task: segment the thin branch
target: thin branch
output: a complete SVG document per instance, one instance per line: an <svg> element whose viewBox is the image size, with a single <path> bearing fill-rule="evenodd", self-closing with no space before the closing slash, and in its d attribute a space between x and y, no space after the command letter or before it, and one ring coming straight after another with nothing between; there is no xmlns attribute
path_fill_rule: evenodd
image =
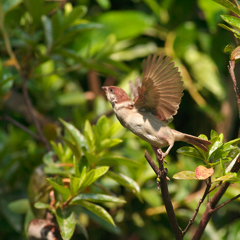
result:
<svg viewBox="0 0 240 240"><path fill-rule="evenodd" d="M235 75L234 71L235 65L235 60L231 60L230 62L229 60L229 64L228 69L233 83L233 87L235 91L237 99L238 106L239 118L240 120L240 94L239 89L238 89Z"/></svg>
<svg viewBox="0 0 240 240"><path fill-rule="evenodd" d="M23 125L15 120L9 116L6 115L0 118L3 120L4 120L8 121L14 125L21 129L30 135L37 140L41 140L38 135L33 132Z"/></svg>
<svg viewBox="0 0 240 240"><path fill-rule="evenodd" d="M160 179L160 180L159 184L161 189L162 195L163 200L172 230L175 235L175 239L178 240L182 240L183 238L182 230L179 226L177 220L172 203L168 189L167 180L167 172L163 165L163 160L161 156L159 155L158 154L157 159L159 163L159 169L151 158L147 151L145 149L145 157L156 174Z"/></svg>
<svg viewBox="0 0 240 240"><path fill-rule="evenodd" d="M155 163L152 159L146 149L145 152L145 157L149 164L152 168L158 177L160 176L160 171L158 167L157 167Z"/></svg>
<svg viewBox="0 0 240 240"><path fill-rule="evenodd" d="M209 190L211 187L211 181L209 178L209 182L208 180L206 188L202 197L199 201L194 213L192 217L189 221L188 225L187 226L183 232L183 237L189 229L193 223L199 211L199 209L201 205L205 199L208 194L209 194Z"/></svg>
<svg viewBox="0 0 240 240"><path fill-rule="evenodd" d="M238 194L238 195L227 201L223 203L217 207L211 210L211 212L215 212L217 210L221 208L227 204L231 202L240 197L240 194Z"/></svg>
<svg viewBox="0 0 240 240"><path fill-rule="evenodd" d="M4 14L1 14L0 17L0 29L2 33L4 41L8 54L13 61L15 67L19 73L21 77L23 82L22 85L22 89L24 97L26 103L31 116L34 123L37 129L39 136L40 140L44 143L47 150L50 151L51 149L50 145L44 135L40 127L40 125L37 119L34 114L34 109L31 103L26 86L27 77L24 75L21 67L13 51L11 46L9 37L6 30L4 26ZM0 6L1 7L2 7L1 3Z"/></svg>
<svg viewBox="0 0 240 240"><path fill-rule="evenodd" d="M225 193L230 184L229 182L222 184L218 190L211 199L209 203L208 202L207 207L205 211L202 216L201 220L195 233L193 237L193 240L200 240L207 225L212 216L213 213L216 206L222 197ZM235 74L234 75L235 61L233 60L229 62L229 72L233 82L233 86L236 94L238 106L239 114L239 120L240 118L240 96L236 81ZM231 172L238 172L240 168L240 155L231 170Z"/></svg>
<svg viewBox="0 0 240 240"><path fill-rule="evenodd" d="M37 129L38 135L39 133L39 137L44 144L47 150L47 151L51 151L51 149L50 145L44 135L42 131L39 123L37 119L34 114L34 109L31 103L26 86L27 79L23 73L21 69L20 72L19 72L21 76L23 81L22 86L23 95L27 106L33 121Z"/></svg>

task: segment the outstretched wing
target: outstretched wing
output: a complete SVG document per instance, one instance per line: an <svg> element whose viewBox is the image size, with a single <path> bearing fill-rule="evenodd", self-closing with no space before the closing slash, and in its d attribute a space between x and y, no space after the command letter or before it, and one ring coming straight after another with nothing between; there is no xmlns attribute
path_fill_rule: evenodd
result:
<svg viewBox="0 0 240 240"><path fill-rule="evenodd" d="M136 108L140 109L144 109L151 112L158 117L161 121L171 121L173 116L177 113L183 92L183 82L181 81L181 77L177 67L174 67L174 62L170 62L170 57L166 57L164 60L164 53L162 53L157 60L157 54L153 54L153 58L150 54L143 62L143 72L142 85L137 87L137 93L134 100Z"/></svg>

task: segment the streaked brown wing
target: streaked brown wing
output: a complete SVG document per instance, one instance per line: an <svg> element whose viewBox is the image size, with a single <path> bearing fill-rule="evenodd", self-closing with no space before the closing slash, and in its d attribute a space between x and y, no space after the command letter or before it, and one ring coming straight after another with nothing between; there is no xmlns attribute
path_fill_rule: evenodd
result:
<svg viewBox="0 0 240 240"><path fill-rule="evenodd" d="M143 73L142 86L138 87L137 95L136 95L134 100L136 108L141 109L145 109L152 112L154 114L162 121L170 121L177 112L183 93L183 82L181 81L181 77L177 67L174 67L174 62L170 62L170 57L166 57L164 60L164 53L162 53L157 60L157 54L154 54L153 57L149 55L143 62Z"/></svg>

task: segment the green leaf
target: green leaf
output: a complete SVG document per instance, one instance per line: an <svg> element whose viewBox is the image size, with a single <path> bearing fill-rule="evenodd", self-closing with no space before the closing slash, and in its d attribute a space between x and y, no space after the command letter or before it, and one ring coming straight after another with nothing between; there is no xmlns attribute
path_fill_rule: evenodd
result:
<svg viewBox="0 0 240 240"><path fill-rule="evenodd" d="M91 125L89 121L90 120L86 120L84 128L84 135L88 143L88 144L90 151L94 149L93 148L95 144L95 139Z"/></svg>
<svg viewBox="0 0 240 240"><path fill-rule="evenodd" d="M77 128L75 128L72 124L68 123L61 119L59 119L64 126L66 130L67 130L75 144L78 150L80 157L82 154L81 146L82 147L86 147L86 141L84 137Z"/></svg>
<svg viewBox="0 0 240 240"><path fill-rule="evenodd" d="M84 236L86 240L90 239L89 238L88 233L85 227L82 223L78 217L75 218L76 222L76 227L79 231L80 229L80 231Z"/></svg>
<svg viewBox="0 0 240 240"><path fill-rule="evenodd" d="M36 25L38 25L40 23L40 19L44 11L43 12L44 8L44 2L46 1L42 0L35 1L29 0L24 0L24 2L27 7L29 12L33 19L33 23Z"/></svg>
<svg viewBox="0 0 240 240"><path fill-rule="evenodd" d="M76 145L76 144L73 143L66 138L64 137L62 137L62 138L70 149L71 149L75 157L75 158L80 159L81 157L81 150L79 153L79 149Z"/></svg>
<svg viewBox="0 0 240 240"><path fill-rule="evenodd" d="M53 36L52 23L51 19L46 16L42 16L41 18L43 25L44 32L46 43L46 44L48 51L52 48L53 40Z"/></svg>
<svg viewBox="0 0 240 240"><path fill-rule="evenodd" d="M71 191L67 188L63 186L58 184L55 179L52 179L48 178L47 181L51 184L54 189L62 195L63 201L65 201L70 197L71 193Z"/></svg>
<svg viewBox="0 0 240 240"><path fill-rule="evenodd" d="M87 159L87 160L89 164L89 165L96 164L98 161L98 157L95 156L95 155L85 151L84 150L84 154Z"/></svg>
<svg viewBox="0 0 240 240"><path fill-rule="evenodd" d="M65 209L61 210L59 207L56 212L56 217L60 230L61 235L63 239L64 240L70 240L74 232L76 224L75 215L74 217L74 212Z"/></svg>
<svg viewBox="0 0 240 240"><path fill-rule="evenodd" d="M240 142L240 138L238 138L233 140L232 140L228 142L227 143L232 145L235 146L239 144Z"/></svg>
<svg viewBox="0 0 240 240"><path fill-rule="evenodd" d="M107 177L109 177L117 182L123 186L124 186L129 189L133 191L133 192L138 198L142 203L142 199L140 193L140 188L138 184L132 179L127 176L120 173L121 174L117 174L111 171L108 171L106 174Z"/></svg>
<svg viewBox="0 0 240 240"><path fill-rule="evenodd" d="M12 212L20 214L25 214L29 208L30 207L29 202L29 200L27 199L21 199L13 201L8 204L8 207Z"/></svg>
<svg viewBox="0 0 240 240"><path fill-rule="evenodd" d="M225 7L235 13L239 16L240 16L240 11L237 6L228 0L212 0L214 1Z"/></svg>
<svg viewBox="0 0 240 240"><path fill-rule="evenodd" d="M74 7L72 11L66 16L64 18L63 26L65 29L69 27L70 25L74 23L74 21L78 19L83 17L86 13L87 11L87 7L85 6L77 6L75 7Z"/></svg>
<svg viewBox="0 0 240 240"><path fill-rule="evenodd" d="M218 26L219 26L225 29L234 33L235 34L240 35L240 31L237 30L229 27L224 24L219 23ZM225 48L224 51L225 52L232 50L233 50L233 48L229 45L227 45ZM227 47L229 48L227 48L226 50L226 47ZM228 46L229 46L231 47L229 47Z"/></svg>
<svg viewBox="0 0 240 240"><path fill-rule="evenodd" d="M22 3L22 0L3 0L2 3L0 3L1 4L3 5L2 9L5 14L13 9L21 3Z"/></svg>
<svg viewBox="0 0 240 240"><path fill-rule="evenodd" d="M236 17L227 15L221 15L222 19L229 24L234 27L240 30L240 19Z"/></svg>
<svg viewBox="0 0 240 240"><path fill-rule="evenodd" d="M189 171L182 171L178 173L173 176L174 179L179 179L186 180L193 179L198 180L195 174L195 172Z"/></svg>
<svg viewBox="0 0 240 240"><path fill-rule="evenodd" d="M202 155L200 151L195 148L191 147L183 147L179 149L178 148L177 152L182 154L185 155L197 158L202 160L205 161L205 159L203 155Z"/></svg>
<svg viewBox="0 0 240 240"><path fill-rule="evenodd" d="M34 205L35 208L40 209L48 209L50 206L50 204L48 204L40 202L36 202Z"/></svg>
<svg viewBox="0 0 240 240"><path fill-rule="evenodd" d="M74 177L70 176L70 189L72 193L72 195L78 194L77 193L80 187L81 181L83 179L76 177Z"/></svg>
<svg viewBox="0 0 240 240"><path fill-rule="evenodd" d="M240 182L240 179L238 178L236 173L227 173L227 174L221 177L215 179L213 182L221 182L225 183L223 182L228 182L233 183Z"/></svg>
<svg viewBox="0 0 240 240"><path fill-rule="evenodd" d="M106 10L110 9L111 5L111 4L110 0L96 0L99 5L102 9Z"/></svg>
<svg viewBox="0 0 240 240"><path fill-rule="evenodd" d="M145 166L141 163L138 161L132 160L124 157L118 156L104 156L106 157L101 157L97 163L96 162L96 166L109 166L120 165L124 165L130 167L135 167L140 168L138 167L145 168Z"/></svg>
<svg viewBox="0 0 240 240"><path fill-rule="evenodd" d="M222 159L220 159L220 163L222 170L224 176L225 174L225 168L224 163Z"/></svg>
<svg viewBox="0 0 240 240"><path fill-rule="evenodd" d="M122 203L126 203L126 201L122 199L107 195L101 194L97 194L92 193L88 194L80 194L72 199L70 203L71 204L78 204L79 200L80 201L86 200L92 202L97 202L101 203L105 202Z"/></svg>
<svg viewBox="0 0 240 240"><path fill-rule="evenodd" d="M122 142L122 140L120 139L104 139L104 140L100 142L100 149L109 148L114 146Z"/></svg>
<svg viewBox="0 0 240 240"><path fill-rule="evenodd" d="M91 171L87 173L85 178L83 182L81 187L82 189L90 185L97 180L97 179L103 175L108 171L109 167L100 167L96 169L92 169Z"/></svg>
<svg viewBox="0 0 240 240"><path fill-rule="evenodd" d="M143 33L143 31L147 29L148 27L153 26L154 20L152 17L139 11L112 11L101 14L99 17L97 21L105 25L105 29L106 29L108 33L112 33L119 39L133 38L138 36ZM123 29L123 25L124 27L124 32Z"/></svg>
<svg viewBox="0 0 240 240"><path fill-rule="evenodd" d="M115 226L115 224L111 216L105 209L99 206L92 203L90 203L86 201L79 201L79 203L78 204L84 207L98 216L109 223Z"/></svg>
<svg viewBox="0 0 240 240"><path fill-rule="evenodd" d="M224 47L224 52L228 52L233 50L233 47L230 45L226 45L225 49ZM240 32L239 31L239 33L240 33Z"/></svg>

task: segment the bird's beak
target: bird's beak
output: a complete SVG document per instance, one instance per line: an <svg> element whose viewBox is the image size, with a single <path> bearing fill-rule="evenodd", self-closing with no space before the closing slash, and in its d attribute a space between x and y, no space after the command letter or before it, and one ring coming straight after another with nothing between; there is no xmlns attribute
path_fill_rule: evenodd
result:
<svg viewBox="0 0 240 240"><path fill-rule="evenodd" d="M104 86L102 88L107 94L108 88L109 87Z"/></svg>

